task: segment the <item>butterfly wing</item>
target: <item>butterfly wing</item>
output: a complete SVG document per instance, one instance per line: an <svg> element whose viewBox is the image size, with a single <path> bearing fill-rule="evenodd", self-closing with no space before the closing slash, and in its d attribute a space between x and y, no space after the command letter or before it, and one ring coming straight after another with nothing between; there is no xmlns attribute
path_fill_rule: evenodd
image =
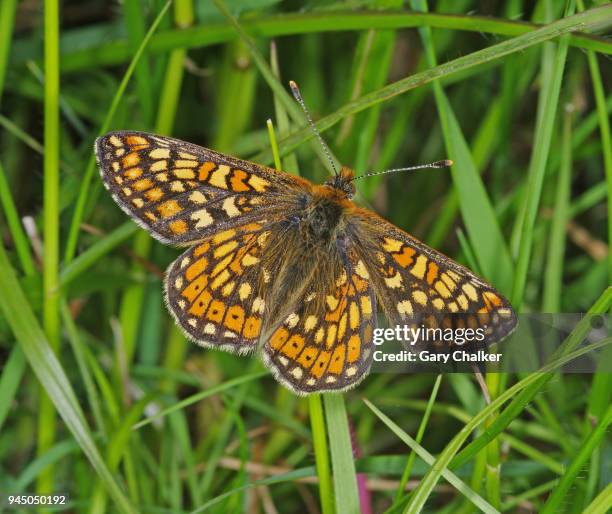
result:
<svg viewBox="0 0 612 514"><path fill-rule="evenodd" d="M366 267L346 238L338 240L336 252L331 252L326 259L319 260L318 268L310 281L298 296L291 309L263 344L263 360L280 381L298 394L317 392L346 390L355 386L366 376L372 361L372 336L376 323L376 298Z"/></svg>
<svg viewBox="0 0 612 514"><path fill-rule="evenodd" d="M104 184L120 207L130 216L160 241L171 244L184 245L203 239L217 232L259 220L291 209L295 204L297 191L309 190L310 185L308 181L259 165L235 158L195 145L172 138L131 131L109 132L96 140L95 149L99 167Z"/></svg>
<svg viewBox="0 0 612 514"><path fill-rule="evenodd" d="M192 247L171 264L166 273L165 287L167 304L177 323L190 339L203 346L222 349L230 352L245 353L255 350L261 334L264 315L265 303L262 293L267 271L261 267L262 252L266 250L270 228L265 222L251 223L222 231Z"/></svg>
<svg viewBox="0 0 612 514"><path fill-rule="evenodd" d="M516 315L508 301L492 287L467 269L441 253L434 250L372 212L362 209L355 209L352 228L356 238L361 241L360 253L372 277L377 293L390 324L424 324L427 328L480 329L484 332L484 343L489 344L503 339L513 331L517 323Z"/></svg>

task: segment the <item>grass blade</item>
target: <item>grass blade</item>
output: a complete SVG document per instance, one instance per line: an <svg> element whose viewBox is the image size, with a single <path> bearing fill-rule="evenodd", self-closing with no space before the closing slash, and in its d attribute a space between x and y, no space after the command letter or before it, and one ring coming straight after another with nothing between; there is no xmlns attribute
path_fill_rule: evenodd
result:
<svg viewBox="0 0 612 514"><path fill-rule="evenodd" d="M607 486L591 503L583 512L583 514L604 514L609 513L610 509L612 509L612 483L607 485Z"/></svg>
<svg viewBox="0 0 612 514"><path fill-rule="evenodd" d="M44 118L43 193L43 220L44 242L43 281L43 326L46 337L53 351L58 353L60 345L60 299L59 295L60 209L59 186L60 182L59 169L60 128L59 119L60 110L59 101L60 78L59 67L59 0L48 0L44 6ZM42 394L40 399L38 423L38 455L45 453L53 444L56 428L56 418L53 406L46 395ZM54 474L52 468L47 468L38 477L37 492L48 495L54 491Z"/></svg>
<svg viewBox="0 0 612 514"><path fill-rule="evenodd" d="M566 239L566 225L569 218L568 213L571 187L572 155L571 139L572 133L572 112L565 111L562 144L563 156L559 170L554 210L550 234L547 263L545 272L542 307L543 313L559 312L561 307L563 268Z"/></svg>
<svg viewBox="0 0 612 514"><path fill-rule="evenodd" d="M325 423L322 404L320 395L311 394L308 399L311 427L317 474L319 481L319 495L322 514L334 514L333 492L331 478L327 439L325 427Z"/></svg>
<svg viewBox="0 0 612 514"><path fill-rule="evenodd" d="M387 100L415 88L465 70L491 62L513 53L522 51L533 46L569 33L581 30L588 32L598 30L602 30L612 25L612 7L600 7L565 18L528 33L497 44L445 63L436 67L400 80L363 96L346 104L335 112L319 120L316 125L320 132L325 131L349 115L359 112L371 106ZM302 142L313 137L309 126L295 132L279 142L281 153L290 151ZM252 159L257 162L267 163L271 162L271 154L269 150L265 150Z"/></svg>
<svg viewBox="0 0 612 514"><path fill-rule="evenodd" d="M348 12L303 13L263 16L243 21L244 30L262 37L273 38L282 36L302 34L377 29L400 29L420 27L425 25L430 27L514 37L527 34L540 28L539 24L505 19L498 19L488 16L460 15L453 14L365 11L356 12L352 10ZM161 54L177 48L200 48L230 41L236 38L236 33L229 23L206 23L184 30L168 30L155 36L151 41L150 54ZM62 55L62 70L68 72L99 66L118 65L129 61L131 56L128 42L123 40L95 44L89 47L70 50ZM612 54L612 43L604 38L591 36L583 33L578 33L571 36L571 44L579 48L589 49L604 54ZM35 52L29 51L16 61L15 65L21 65L25 60L38 58ZM588 26L577 30L590 33Z"/></svg>
<svg viewBox="0 0 612 514"><path fill-rule="evenodd" d="M12 405L26 366L24 354L19 346L15 345L11 351L9 356L4 365L0 377L0 432Z"/></svg>
<svg viewBox="0 0 612 514"><path fill-rule="evenodd" d="M442 375L438 375L433 387L417 432L416 438L414 442L418 445L420 445L426 429L438 392L442 379ZM405 468L401 478L400 483L395 496L395 503L400 501L405 490L406 485L410 477L415 458L417 453L413 447L409 444L412 450L407 460Z"/></svg>
<svg viewBox="0 0 612 514"><path fill-rule="evenodd" d="M433 86L438 112L449 157L454 161L451 171L454 184L458 192L460 208L479 266L486 278L503 292L507 293L510 289L511 279L513 272L512 262L494 211L458 121L439 81L435 81ZM436 67L436 58L429 27L420 29L428 63L432 67ZM426 8L426 4L419 0L412 0L413 7L420 10Z"/></svg>
<svg viewBox="0 0 612 514"><path fill-rule="evenodd" d="M416 441L411 437L387 416L370 402L364 398L364 403L373 411L375 415L397 435L410 449L432 467L435 463L435 457L432 455ZM455 474L444 468L441 472L442 476L484 513L491 514L500 512L487 502L459 478ZM410 512L409 508L406 512Z"/></svg>
<svg viewBox="0 0 612 514"><path fill-rule="evenodd" d="M607 187L608 209L608 244L612 247L612 141L609 117L607 113L606 102L603 82L596 55L593 51L588 51L587 56L591 77L602 143L604 167ZM608 274L609 282L612 283L612 251L608 251ZM583 0L576 0L580 11L584 10Z"/></svg>
<svg viewBox="0 0 612 514"><path fill-rule="evenodd" d="M540 511L541 514L551 514L561 511L565 496L576 480L578 475L594 451L606 434L609 426L612 422L612 406L609 406L605 416L601 419L599 423L578 446L578 452L556 486L552 491L544 506Z"/></svg>
<svg viewBox="0 0 612 514"><path fill-rule="evenodd" d="M109 130L116 111L122 99L128 84L141 57L151 38L171 4L171 0L168 0L150 27L133 57L114 96L100 129L97 135L102 135ZM92 155L87 165L82 181L74 211L72 216L64 257L65 264L70 263L73 258L76 251L78 236L85 209L86 203L91 200L88 196L90 191L90 185L96 166L95 156L92 151Z"/></svg>
<svg viewBox="0 0 612 514"><path fill-rule="evenodd" d="M337 513L357 513L361 512L357 484L357 480L352 446L347 414L342 394L327 393L323 395L328 436L334 444L330 444L336 509Z"/></svg>
<svg viewBox="0 0 612 514"><path fill-rule="evenodd" d="M521 223L517 231L520 235L517 262L512 291L511 302L515 309L520 310L523 299L533 242L533 235L550 147L563 75L568 47L568 36L563 36L559 42L552 72L552 80L543 85L539 102L544 102L539 114L534 142L528 177L527 194ZM573 11L573 2L569 3L568 11Z"/></svg>
<svg viewBox="0 0 612 514"><path fill-rule="evenodd" d="M3 271L0 275L0 308L9 324L29 363L48 396L78 443L110 495L114 499L116 507L122 513L136 513L104 462L94 442L93 436L86 422L71 385L61 365L49 344L22 290L3 246L0 244L0 267Z"/></svg>
<svg viewBox="0 0 612 514"><path fill-rule="evenodd" d="M4 83L8 66L8 62L10 53L15 15L17 8L17 0L4 0L0 5L0 105L4 88Z"/></svg>
<svg viewBox="0 0 612 514"><path fill-rule="evenodd" d="M22 226L10 189L2 164L0 162L0 202L2 205L13 241L22 269L27 276L32 276L36 274L36 270L30 248L29 243Z"/></svg>

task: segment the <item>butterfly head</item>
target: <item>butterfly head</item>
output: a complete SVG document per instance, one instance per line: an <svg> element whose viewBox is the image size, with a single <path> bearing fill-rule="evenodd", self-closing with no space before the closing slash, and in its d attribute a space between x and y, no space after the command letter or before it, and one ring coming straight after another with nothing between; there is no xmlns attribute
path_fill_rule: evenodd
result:
<svg viewBox="0 0 612 514"><path fill-rule="evenodd" d="M348 199L351 199L355 193L355 186L353 182L356 173L351 169L345 166L343 166L338 174L329 179L325 184L325 186L333 188L335 192Z"/></svg>

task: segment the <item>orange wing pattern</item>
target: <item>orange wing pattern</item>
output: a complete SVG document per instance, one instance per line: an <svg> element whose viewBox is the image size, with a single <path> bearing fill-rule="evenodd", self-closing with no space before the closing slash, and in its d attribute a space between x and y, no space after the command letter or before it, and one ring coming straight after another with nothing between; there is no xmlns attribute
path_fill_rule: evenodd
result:
<svg viewBox="0 0 612 514"><path fill-rule="evenodd" d="M260 284L265 284L266 277L262 277L261 258L270 232L260 223L251 223L238 228L225 230L191 248L178 258L168 269L165 283L167 304L176 321L190 338L200 345L240 353L246 353L256 348L262 329L265 301L259 294Z"/></svg>
<svg viewBox="0 0 612 514"><path fill-rule="evenodd" d="M138 132L122 132L110 133L98 139L95 146L98 163L104 184L120 207L159 240L168 244L185 245L202 239L220 231L261 219L274 213L283 213L295 200L295 192L310 188L309 182L276 170L237 159L175 139Z"/></svg>
<svg viewBox="0 0 612 514"><path fill-rule="evenodd" d="M167 304L177 323L197 344L243 354L262 348L264 362L281 382L299 394L352 388L367 375L373 359L372 337L376 322L377 299L391 324L421 324L429 328L483 328L487 344L505 338L517 324L516 316L507 300L471 272L368 210L357 208L348 198L351 173L321 187L287 174L171 138L141 132L112 132L96 140L96 153L104 184L120 207L157 239L175 245L193 245L168 268L165 284Z"/></svg>
<svg viewBox="0 0 612 514"><path fill-rule="evenodd" d="M355 218L360 228L365 244L362 251L370 273L375 276L377 293L390 324L423 324L428 327L485 329L486 345L502 339L515 329L517 318L509 302L491 287L466 268L414 238L377 215L362 209L356 209Z"/></svg>
<svg viewBox="0 0 612 514"><path fill-rule="evenodd" d="M364 262L359 259L354 249L346 250L339 247L339 262L332 263L327 270L323 262L312 282L299 297L293 309L265 342L263 350L264 361L280 381L299 394L347 389L356 386L367 374L372 361L372 339L373 329L376 325L376 298Z"/></svg>

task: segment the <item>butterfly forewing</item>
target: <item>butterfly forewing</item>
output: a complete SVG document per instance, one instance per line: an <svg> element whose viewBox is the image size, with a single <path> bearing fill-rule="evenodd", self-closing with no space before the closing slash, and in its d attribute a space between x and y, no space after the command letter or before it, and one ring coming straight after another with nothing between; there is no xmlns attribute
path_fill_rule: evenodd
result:
<svg viewBox="0 0 612 514"><path fill-rule="evenodd" d="M138 132L110 132L96 141L96 153L103 181L120 207L159 240L168 244L184 245L203 239L219 231L242 225L287 210L295 199L295 192L308 187L309 183L296 177L175 139Z"/></svg>
<svg viewBox="0 0 612 514"><path fill-rule="evenodd" d="M514 330L518 320L510 304L502 295L467 269L371 212L363 209L356 209L353 218L362 242L361 252L371 274L376 277L377 294L390 324L395 325L405 324L422 325L427 328L472 329L481 329L484 337L483 344L489 344L501 340Z"/></svg>

